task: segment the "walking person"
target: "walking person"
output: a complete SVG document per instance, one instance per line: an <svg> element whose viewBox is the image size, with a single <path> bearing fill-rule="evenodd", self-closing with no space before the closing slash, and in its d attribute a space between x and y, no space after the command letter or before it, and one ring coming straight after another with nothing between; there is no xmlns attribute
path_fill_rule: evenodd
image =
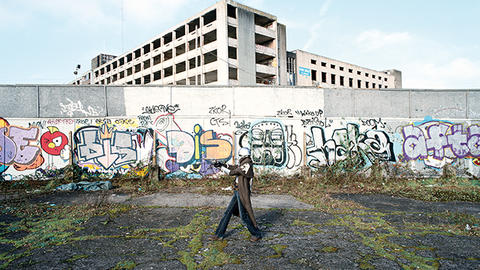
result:
<svg viewBox="0 0 480 270"><path fill-rule="evenodd" d="M214 163L215 167L219 168L230 176L236 176L234 184L234 193L230 202L216 230L214 235L209 238L211 240L216 240L223 239L225 232L232 215L240 216L241 219L251 234L250 241L254 242L260 240L262 236L261 232L258 227L256 222L251 204L250 194L251 196L251 181L254 176L252 159L250 157L250 150L247 148L241 148L238 153L240 158L237 165L228 165L218 162Z"/></svg>

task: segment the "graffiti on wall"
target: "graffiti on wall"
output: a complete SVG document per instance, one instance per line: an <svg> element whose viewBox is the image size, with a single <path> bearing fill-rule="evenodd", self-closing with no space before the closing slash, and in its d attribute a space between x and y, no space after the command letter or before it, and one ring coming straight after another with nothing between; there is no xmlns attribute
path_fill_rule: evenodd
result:
<svg viewBox="0 0 480 270"><path fill-rule="evenodd" d="M404 139L403 146L403 154L404 161L415 160L422 160L429 166L438 168L453 162L458 159L467 158L472 158L474 165L480 156L480 125L476 124L468 126L465 128L463 124L436 120L434 121L426 121L421 123L408 125L402 128L402 135Z"/></svg>
<svg viewBox="0 0 480 270"><path fill-rule="evenodd" d="M65 103L60 102L59 104L60 110L61 115L67 115L65 116L71 117L75 114L79 114L86 117L93 116L98 116L103 114L103 109L97 106L85 106L80 102L82 101L72 101L71 99L67 98Z"/></svg>
<svg viewBox="0 0 480 270"><path fill-rule="evenodd" d="M103 123L101 126L85 126L75 130L74 139L76 147L75 150L79 165L86 167L92 170L117 171L121 172L140 161L148 159L151 154L153 145L152 132L148 130L128 131L130 130L123 131L117 130L112 126Z"/></svg>
<svg viewBox="0 0 480 270"><path fill-rule="evenodd" d="M344 160L350 157L355 158L360 162L359 167L365 167L377 160L384 161L395 161L395 157L393 149L393 144L386 132L379 130L368 130L362 133L359 130L359 124L350 123L344 128L334 129L330 138L326 137L324 128L316 126L310 128L311 134L307 135L307 150L308 165L313 168L318 168L322 166L330 166L339 161Z"/></svg>
<svg viewBox="0 0 480 270"><path fill-rule="evenodd" d="M40 148L35 144L39 135L39 127L33 127L26 128L10 125L8 121L0 117L0 174L6 171L11 165L16 171L23 171L37 168L43 164L44 160Z"/></svg>
<svg viewBox="0 0 480 270"><path fill-rule="evenodd" d="M204 175L210 175L218 172L218 170L212 166L212 162L219 161L226 162L232 158L233 150L233 136L223 133L218 133L213 130L204 130L200 124L195 124L190 132L183 130L177 122L173 114L166 114L158 117L154 122L155 132L157 132L158 146L157 152L160 162L172 176L200 177Z"/></svg>
<svg viewBox="0 0 480 270"><path fill-rule="evenodd" d="M293 130L293 125L284 126L281 122L274 120L269 120L265 121L261 121L253 124L248 124L249 130L241 134L239 141L239 147L249 147L251 151L252 162L256 165L270 166L279 168L283 167L292 168L300 165L302 160L302 152L298 142L297 137ZM239 124L238 126L244 126Z"/></svg>

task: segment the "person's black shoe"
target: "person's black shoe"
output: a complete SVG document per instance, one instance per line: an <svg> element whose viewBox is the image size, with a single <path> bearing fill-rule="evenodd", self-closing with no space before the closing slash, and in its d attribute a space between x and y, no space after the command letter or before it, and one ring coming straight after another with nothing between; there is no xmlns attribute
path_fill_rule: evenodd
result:
<svg viewBox="0 0 480 270"><path fill-rule="evenodd" d="M256 242L260 240L262 238L260 237L252 236L250 239L251 242Z"/></svg>

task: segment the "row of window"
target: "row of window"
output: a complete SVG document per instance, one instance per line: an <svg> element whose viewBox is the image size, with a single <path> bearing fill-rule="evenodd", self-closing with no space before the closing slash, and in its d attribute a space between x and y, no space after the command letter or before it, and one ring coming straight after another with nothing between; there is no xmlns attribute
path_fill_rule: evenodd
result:
<svg viewBox="0 0 480 270"><path fill-rule="evenodd" d="M317 60L313 59L311 59L311 64L315 65L317 64ZM325 62L321 62L321 66L323 67L327 67L327 63ZM330 64L330 68L332 69L336 69L336 65L332 64ZM365 77L370 77L370 75L369 73L365 72L363 73ZM344 67L343 66L339 66L338 68L340 71L344 71ZM371 74L372 79L376 79L377 77L375 74ZM360 71L356 71L357 75L362 75L362 72ZM353 69L348 69L348 73L353 73ZM378 75L378 80L382 80L382 77ZM388 80L385 76L383 79L386 82Z"/></svg>
<svg viewBox="0 0 480 270"><path fill-rule="evenodd" d="M382 84L378 84L374 82L364 81L357 79L356 82L356 88L371 88L376 89L378 85L378 89L384 88L388 88L388 86L387 85L383 86ZM331 85L335 85L337 84L337 79L336 81L337 76L339 77L338 83L341 86L346 86L345 77L334 74L330 74L330 83ZM328 75L326 72L321 72L321 82L323 83L327 83L327 79ZM312 80L313 82L317 82L317 72L316 70L312 70L312 75L311 73ZM354 79L352 78L348 78L348 87L354 88Z"/></svg>
<svg viewBox="0 0 480 270"><path fill-rule="evenodd" d="M190 85L199 85L212 83L218 81L218 74L217 70L208 72L204 73L203 74L204 83L202 83L202 74L194 76L171 83L168 85L187 85L187 80ZM125 83L127 85L141 85L148 84L152 82L157 81L161 79L161 71L154 72L156 73L146 75L142 77L136 78ZM112 78L110 77L105 80L100 81L95 84L108 84L112 83ZM235 78L231 78L236 80L236 74L237 70L235 68L234 71L230 71L230 73L235 72Z"/></svg>

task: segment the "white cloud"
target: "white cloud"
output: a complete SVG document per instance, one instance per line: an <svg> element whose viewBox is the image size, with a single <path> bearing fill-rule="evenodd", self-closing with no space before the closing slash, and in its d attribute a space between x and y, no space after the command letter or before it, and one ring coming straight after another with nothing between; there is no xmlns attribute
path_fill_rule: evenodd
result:
<svg viewBox="0 0 480 270"><path fill-rule="evenodd" d="M312 46L316 44L319 37L320 36L321 28L325 20L324 18L326 15L330 6L331 2L331 0L328 0L324 1L319 11L318 16L318 22L313 24L309 30L309 35L307 41L303 47L303 50L308 51L312 48Z"/></svg>
<svg viewBox="0 0 480 270"><path fill-rule="evenodd" d="M403 32L385 33L375 29L369 30L363 32L359 34L355 40L358 46L366 50L375 50L389 46L396 45L400 43L403 43L412 39L408 32Z"/></svg>
<svg viewBox="0 0 480 270"><path fill-rule="evenodd" d="M457 57L445 63L436 63L430 62L426 63L418 61L411 64L403 72L403 88L427 88L448 89L471 88L480 88L480 62L475 62L465 58Z"/></svg>

